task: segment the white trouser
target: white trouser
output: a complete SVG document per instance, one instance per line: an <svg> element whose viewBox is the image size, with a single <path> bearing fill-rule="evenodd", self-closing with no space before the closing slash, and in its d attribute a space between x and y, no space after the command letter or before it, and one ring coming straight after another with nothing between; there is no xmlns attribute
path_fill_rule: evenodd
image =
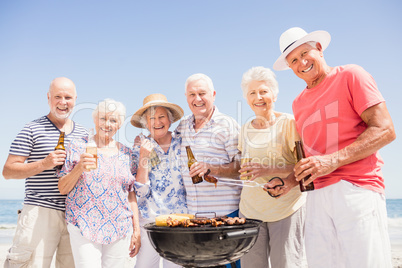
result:
<svg viewBox="0 0 402 268"><path fill-rule="evenodd" d="M71 246L73 253L75 265L76 268L109 268L124 267L126 258L129 256L129 247L131 239L131 234L110 244L103 245L93 242L82 236L78 228L70 223L68 223L67 228L70 235Z"/></svg>
<svg viewBox="0 0 402 268"><path fill-rule="evenodd" d="M159 265L161 257L158 253L153 247L147 234L147 230L143 227L146 223L155 222L140 218L141 246L138 254L136 257L136 263L135 268L159 268ZM180 268L181 266L162 258L163 268Z"/></svg>
<svg viewBox="0 0 402 268"><path fill-rule="evenodd" d="M379 268L392 268L391 251L387 225L387 216L385 198L382 194L356 186L343 180L335 184L321 189L309 192L307 199L307 209L305 225L306 252L309 268L320 268L324 267L329 268L354 268L358 267Z"/></svg>

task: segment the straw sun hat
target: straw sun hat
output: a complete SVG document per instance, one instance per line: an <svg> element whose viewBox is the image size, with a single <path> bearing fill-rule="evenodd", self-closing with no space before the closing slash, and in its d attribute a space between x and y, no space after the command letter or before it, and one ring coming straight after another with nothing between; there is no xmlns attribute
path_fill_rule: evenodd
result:
<svg viewBox="0 0 402 268"><path fill-rule="evenodd" d="M173 116L173 123L179 120L184 114L184 113L183 109L179 106L175 104L168 102L166 96L162 94L157 93L155 94L151 94L144 98L142 107L134 113L131 119L131 124L136 127L141 128L145 128L141 125L140 120L142 116L147 109L151 107L160 106L164 107L170 110Z"/></svg>
<svg viewBox="0 0 402 268"><path fill-rule="evenodd" d="M323 52L327 48L330 42L331 38L330 34L325 31L315 31L308 34L306 31L301 28L297 27L293 27L285 31L280 37L279 43L280 47L281 54L272 67L276 70L284 70L289 69L289 66L287 65L286 58L290 52L299 46L307 42L312 41L318 42L321 44Z"/></svg>

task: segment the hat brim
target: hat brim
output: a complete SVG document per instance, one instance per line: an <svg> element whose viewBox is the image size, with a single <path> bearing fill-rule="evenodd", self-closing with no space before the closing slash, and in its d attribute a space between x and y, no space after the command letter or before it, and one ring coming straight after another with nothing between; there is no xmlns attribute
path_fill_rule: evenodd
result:
<svg viewBox="0 0 402 268"><path fill-rule="evenodd" d="M318 42L321 44L323 52L326 48L327 48L331 40L331 37L329 33L325 31L314 31L301 38L294 43L286 49L286 51L280 55L276 61L273 66L273 69L278 71L283 70L290 69L286 61L286 58L290 52L291 52L296 48L301 45L307 42L312 41Z"/></svg>
<svg viewBox="0 0 402 268"><path fill-rule="evenodd" d="M142 125L140 121L144 113L147 109L151 107L160 106L168 109L172 112L173 118L173 123L177 121L181 118L183 117L184 113L183 109L178 105L171 103L162 101L160 102L152 102L152 104L147 104L145 105L135 112L131 118L131 121L130 121L132 125L138 128L144 128L146 127Z"/></svg>

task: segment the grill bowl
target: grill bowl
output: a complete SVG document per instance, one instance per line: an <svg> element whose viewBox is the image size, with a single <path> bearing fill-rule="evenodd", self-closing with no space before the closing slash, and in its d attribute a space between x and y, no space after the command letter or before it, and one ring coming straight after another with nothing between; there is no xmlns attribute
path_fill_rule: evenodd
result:
<svg viewBox="0 0 402 268"><path fill-rule="evenodd" d="M257 238L261 221L252 219L246 219L246 223L242 225L224 226L214 227L210 226L188 227L165 227L157 226L153 223L149 223L144 226L150 239L151 243L155 249L162 257L185 267L207 267L227 264L235 261L239 259L252 248Z"/></svg>

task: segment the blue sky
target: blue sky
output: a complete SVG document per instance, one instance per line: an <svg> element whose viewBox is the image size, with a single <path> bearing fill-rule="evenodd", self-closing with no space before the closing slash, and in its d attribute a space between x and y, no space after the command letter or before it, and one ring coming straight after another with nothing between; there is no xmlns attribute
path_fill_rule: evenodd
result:
<svg viewBox="0 0 402 268"><path fill-rule="evenodd" d="M0 109L3 120L0 143L0 166L4 165L11 142L25 123L48 113L46 94L50 82L54 77L65 76L75 81L78 92L78 102L72 118L86 127L92 127L91 108L106 97L123 102L127 109L127 119L116 138L129 146L139 131L129 124L129 118L141 105L144 97L152 93L162 93L183 108L186 114L190 113L184 95L184 82L189 75L200 72L212 77L217 92L216 103L220 111L233 116L241 125L253 114L242 96L240 85L242 74L253 66L263 66L271 68L279 53L279 35L288 28L298 26L308 31L325 30L331 34L332 40L324 55L329 65L359 64L374 77L385 99L394 122L398 137L396 141L380 150L385 162L384 171L387 198L402 198L402 176L399 168L402 149L400 138L402 123L400 116L402 112L401 98L399 49L402 43L402 2L398 0L366 1L259 1L215 0L193 1L187 0L151 1L0 1L0 84L1 90ZM275 110L291 113L291 102L306 85L289 70L276 73L280 91ZM0 178L0 198L23 198L24 180L7 180Z"/></svg>

